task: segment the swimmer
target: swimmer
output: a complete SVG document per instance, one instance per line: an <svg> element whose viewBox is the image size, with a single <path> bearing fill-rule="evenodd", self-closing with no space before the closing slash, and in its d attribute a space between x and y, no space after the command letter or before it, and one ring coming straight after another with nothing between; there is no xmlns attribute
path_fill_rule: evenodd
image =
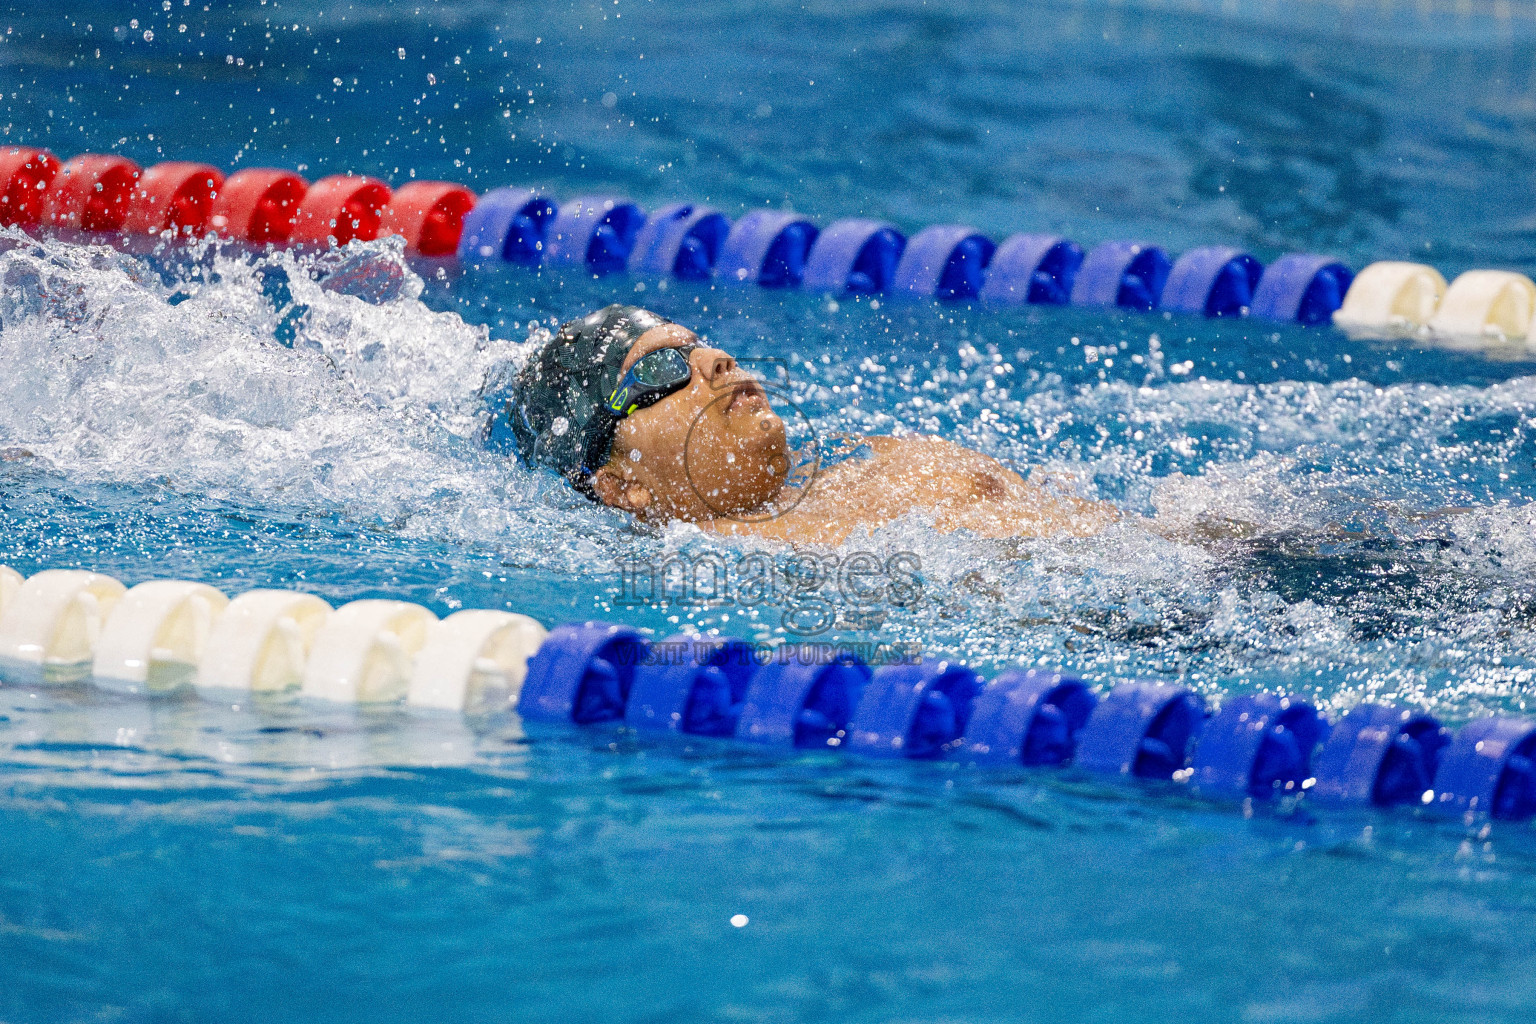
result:
<svg viewBox="0 0 1536 1024"><path fill-rule="evenodd" d="M851 438L862 457L839 462L802 481L792 477L796 456L761 384L726 352L703 343L691 330L635 306L612 305L564 326L518 373L503 421L525 465L553 468L585 497L651 522L688 521L708 531L802 543L836 544L913 512L926 512L940 531L968 530L985 537L1087 536L1098 532L1120 516L1111 505L1048 492L988 456L934 436Z"/></svg>

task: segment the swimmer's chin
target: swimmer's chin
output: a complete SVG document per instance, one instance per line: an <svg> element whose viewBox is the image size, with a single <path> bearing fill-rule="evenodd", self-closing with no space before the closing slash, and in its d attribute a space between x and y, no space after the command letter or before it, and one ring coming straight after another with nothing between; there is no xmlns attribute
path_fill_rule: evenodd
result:
<svg viewBox="0 0 1536 1024"><path fill-rule="evenodd" d="M784 422L767 404L766 399L759 399L761 407L754 402L728 410L726 414L727 429L739 443L764 452L784 448L787 443L787 432Z"/></svg>

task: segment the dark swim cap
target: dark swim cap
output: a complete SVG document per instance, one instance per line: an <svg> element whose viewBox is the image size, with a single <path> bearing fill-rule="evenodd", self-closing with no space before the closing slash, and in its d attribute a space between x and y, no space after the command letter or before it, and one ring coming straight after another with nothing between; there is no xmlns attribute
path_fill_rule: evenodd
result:
<svg viewBox="0 0 1536 1024"><path fill-rule="evenodd" d="M637 306L614 304L567 323L518 373L505 412L520 457L529 466L548 466L564 476L578 492L595 501L588 477L608 461L617 422L605 406L622 375L622 364L633 343L649 329L672 322Z"/></svg>

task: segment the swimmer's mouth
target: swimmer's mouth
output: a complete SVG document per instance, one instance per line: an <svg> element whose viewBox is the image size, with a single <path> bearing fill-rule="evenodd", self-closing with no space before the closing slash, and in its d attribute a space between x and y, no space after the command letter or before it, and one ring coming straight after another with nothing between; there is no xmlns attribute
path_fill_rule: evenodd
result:
<svg viewBox="0 0 1536 1024"><path fill-rule="evenodd" d="M727 415L737 412L762 412L769 411L770 407L765 391L755 380L745 380L731 385L732 391L724 410Z"/></svg>

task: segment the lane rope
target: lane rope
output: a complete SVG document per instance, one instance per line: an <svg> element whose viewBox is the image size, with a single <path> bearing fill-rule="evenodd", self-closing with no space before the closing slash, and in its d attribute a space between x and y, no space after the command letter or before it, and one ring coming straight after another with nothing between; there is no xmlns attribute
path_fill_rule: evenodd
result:
<svg viewBox="0 0 1536 1024"><path fill-rule="evenodd" d="M1230 695L1215 712L1189 687L1158 681L1124 681L1099 698L1084 682L1054 671L1010 671L988 681L960 663L933 659L871 667L852 652L805 644L765 648L730 638L686 634L653 641L634 629L603 622L568 623L548 632L528 616L502 611L463 609L445 618L409 601L368 599L333 607L315 595L262 588L230 598L212 586L192 581L154 580L129 588L110 576L81 570L44 570L28 578L0 565L0 676L15 686L88 685L149 699L190 690L213 702L277 697L337 705L392 705L473 715L516 713L524 723L621 724L642 733L723 738L786 749L839 750L863 757L953 761L987 767L1066 765L1100 775L1170 781L1208 800L1273 802L1301 798L1326 805L1411 806L1451 818L1519 820L1536 815L1536 718L1506 716L1479 717L1454 732L1426 713L1405 706L1363 702L1334 723L1306 700L1271 694Z"/></svg>
<svg viewBox="0 0 1536 1024"><path fill-rule="evenodd" d="M602 276L616 273L805 289L835 295L901 295L1002 305L1026 303L1173 312L1217 318L1245 317L1310 325L1334 323L1353 338L1412 339L1458 349L1496 348L1536 338L1536 284L1524 275L1504 270L1471 270L1448 284L1434 267L1397 261L1376 262L1358 272L1327 256L1291 252L1264 266L1253 255L1229 246L1205 246L1174 256L1143 240L1110 240L1088 250L1061 236L1021 232L998 243L968 225L935 225L907 237L891 223L865 218L844 219L822 228L804 215L755 209L733 223L719 210L685 201L648 213L620 195L586 195L564 200L535 189L499 188L480 196L451 182L411 181L396 189L370 176L332 175L311 183L289 170L247 167L228 176L206 164L172 161L143 168L121 155L81 154L63 162L44 148L0 148L0 223L34 231L187 239L211 234L252 245L314 249L398 235L413 256L563 267Z"/></svg>

